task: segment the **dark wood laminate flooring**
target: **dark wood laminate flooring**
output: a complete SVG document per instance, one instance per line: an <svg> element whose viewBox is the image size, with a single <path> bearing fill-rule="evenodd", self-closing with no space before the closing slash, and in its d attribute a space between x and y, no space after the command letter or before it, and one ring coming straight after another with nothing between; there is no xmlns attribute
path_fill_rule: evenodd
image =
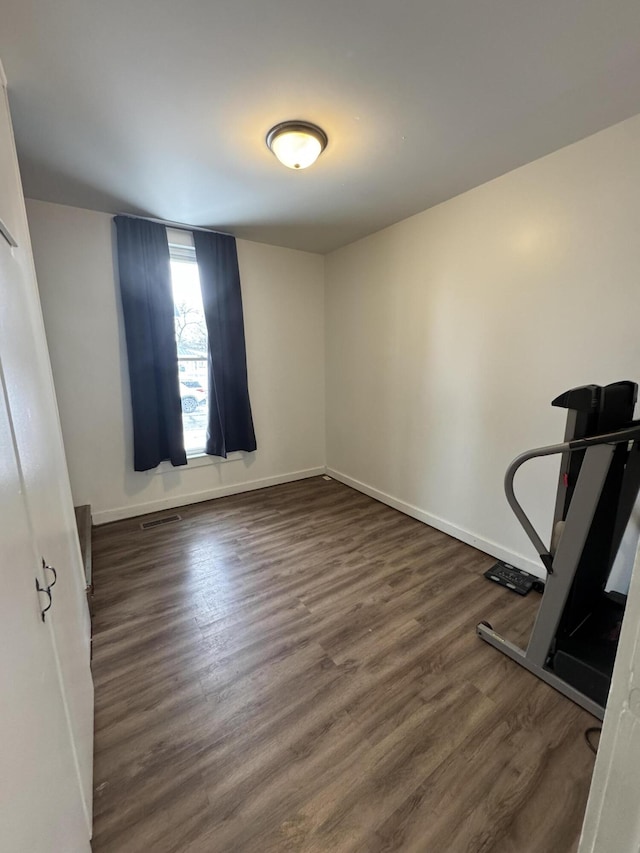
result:
<svg viewBox="0 0 640 853"><path fill-rule="evenodd" d="M380 853L385 850L424 853L568 853L576 850L593 764L582 734L593 718L477 638L473 628L484 617L513 641L524 642L534 618L538 597L519 598L481 577L493 559L334 481L316 478L179 509L183 521L144 532L135 518L94 530L94 667L96 714L94 853L328 853Z"/></svg>

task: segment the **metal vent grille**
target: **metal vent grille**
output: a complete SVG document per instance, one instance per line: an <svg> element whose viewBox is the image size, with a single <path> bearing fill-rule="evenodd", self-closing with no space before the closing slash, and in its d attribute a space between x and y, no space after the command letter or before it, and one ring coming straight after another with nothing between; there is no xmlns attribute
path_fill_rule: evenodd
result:
<svg viewBox="0 0 640 853"><path fill-rule="evenodd" d="M166 516L156 519L150 521L142 522L140 525L141 529L145 530L152 529L159 526L180 521L181 521L181 516L177 514L173 514L175 515Z"/></svg>

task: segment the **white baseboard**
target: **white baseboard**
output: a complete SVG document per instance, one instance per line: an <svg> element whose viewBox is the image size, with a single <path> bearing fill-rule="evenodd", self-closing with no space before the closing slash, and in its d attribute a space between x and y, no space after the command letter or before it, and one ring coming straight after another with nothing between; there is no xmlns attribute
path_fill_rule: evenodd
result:
<svg viewBox="0 0 640 853"><path fill-rule="evenodd" d="M451 536L484 552L498 559L506 562L532 574L542 579L546 577L544 569L533 560L525 556L507 549L495 543L408 503L352 478L340 472L327 468L327 474L342 483Z"/></svg>
<svg viewBox="0 0 640 853"><path fill-rule="evenodd" d="M227 486L220 486L215 488L188 494L177 495L137 504L102 511L92 512L93 525L100 525L128 518L205 501L213 499L260 489L321 475L325 473L325 467L318 467Z"/></svg>
<svg viewBox="0 0 640 853"><path fill-rule="evenodd" d="M325 473L340 482L486 553L544 579L544 569L533 560L525 556L507 549L495 543L404 501L330 468L317 467L242 483L218 487L194 493L171 496L161 499L91 513L93 524L97 526L115 521L231 495L247 492L321 475Z"/></svg>

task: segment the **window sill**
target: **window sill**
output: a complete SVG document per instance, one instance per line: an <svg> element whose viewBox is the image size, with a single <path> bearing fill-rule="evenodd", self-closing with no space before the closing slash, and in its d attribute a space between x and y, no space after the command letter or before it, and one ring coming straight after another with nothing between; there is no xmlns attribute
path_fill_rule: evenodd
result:
<svg viewBox="0 0 640 853"><path fill-rule="evenodd" d="M237 461L241 461L245 456L241 450L228 454L227 458L213 456L202 453L187 454L187 466L174 466L168 461L163 461L154 469L144 472L148 475L161 475L173 472L179 472L196 468L214 465L226 464Z"/></svg>

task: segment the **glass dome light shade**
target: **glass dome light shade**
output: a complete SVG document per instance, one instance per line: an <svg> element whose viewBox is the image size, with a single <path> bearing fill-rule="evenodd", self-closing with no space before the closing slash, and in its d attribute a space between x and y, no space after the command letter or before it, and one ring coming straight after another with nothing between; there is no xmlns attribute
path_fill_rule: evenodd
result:
<svg viewBox="0 0 640 853"><path fill-rule="evenodd" d="M295 170L307 168L315 162L327 144L327 138L323 131L314 125L303 122L286 122L276 126L270 130L266 140L268 146L283 165Z"/></svg>

